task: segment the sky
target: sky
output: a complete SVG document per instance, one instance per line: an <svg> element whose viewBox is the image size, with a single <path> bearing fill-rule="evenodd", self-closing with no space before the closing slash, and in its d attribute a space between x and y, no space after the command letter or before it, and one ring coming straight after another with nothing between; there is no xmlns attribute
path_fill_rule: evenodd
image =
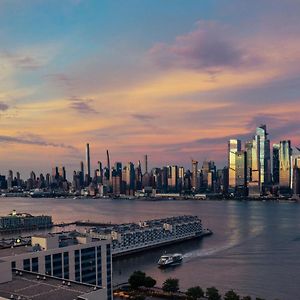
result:
<svg viewBox="0 0 300 300"><path fill-rule="evenodd" d="M109 149L112 161L136 162L148 153L150 167L174 164L190 167L191 158L199 160L214 160L220 168L226 164L228 138L240 138L244 141L251 138L260 124L266 123L272 144L290 138L294 146L300 146L300 0L294 0L179 0L0 0L0 173L6 175L9 169L21 172L21 176L28 177L30 171L49 172L54 165L65 165L69 172L79 168L79 162L85 158L85 143L90 143L93 170L98 160L105 162L105 151Z"/></svg>

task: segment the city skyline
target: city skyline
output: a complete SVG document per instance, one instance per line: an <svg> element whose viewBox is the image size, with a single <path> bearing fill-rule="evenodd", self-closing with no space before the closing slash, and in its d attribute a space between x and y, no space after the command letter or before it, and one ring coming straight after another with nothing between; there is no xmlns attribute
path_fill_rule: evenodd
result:
<svg viewBox="0 0 300 300"><path fill-rule="evenodd" d="M38 195L45 192L49 197L54 192L72 195L106 196L111 195L118 197L122 195L133 196L149 195L173 193L180 195L194 195L200 192L227 197L234 195L238 197L251 197L258 198L262 196L278 195L287 196L293 193L298 196L300 186L299 182L300 152L300 147L292 147L291 140L282 140L271 145L267 125L263 123L257 127L254 135L243 142L239 139L232 138L228 141L227 156L227 164L223 167L217 166L214 160L204 160L202 164L191 157L191 165L187 168L173 163L167 165L155 166L148 168L148 154L144 154L144 161L138 160L137 164L131 161L124 163L117 158L111 165L109 150L106 150L107 161L102 163L98 159L96 167L92 168L91 159L90 144L86 142L86 160L79 163L80 167L69 173L63 165L54 165L50 173L38 175L32 170L28 179L21 177L19 172L8 171L8 177L0 176L0 188L9 192L15 192L23 194L24 191L36 191Z"/></svg>
<svg viewBox="0 0 300 300"><path fill-rule="evenodd" d="M227 141L234 136L244 140L252 135L253 129L261 123L268 123L272 144L281 140L292 140L294 146L300 145L300 134L299 51L299 2L294 0L283 1L273 0L271 8L268 1L253 1L246 3L239 1L190 1L183 6L181 0L161 5L160 1L132 1L122 5L122 1L91 1L77 0L55 1L4 1L0 5L0 41L1 81L0 85L1 149L1 172L13 169L28 174L33 168L38 173L49 169L54 165L64 164L68 170L78 169L78 160L84 160L83 144L90 143L92 156L99 155L93 165L99 160L105 161L105 150L109 149L113 158L126 162L149 153L151 165L177 164L190 167L190 157L200 160L213 160L219 165L226 165Z"/></svg>
<svg viewBox="0 0 300 300"><path fill-rule="evenodd" d="M155 164L155 162L151 161L151 153L143 154L139 157L132 158L127 161L118 158L113 155L113 164L110 163L110 155L108 149L101 151L104 153L95 153L93 150L93 144L91 148L89 143L84 143L81 150L82 154L75 166L74 169L68 168L67 176L64 176L69 180L71 180L73 171L80 170L84 175L88 175L89 178L92 178L94 173L97 169L101 169L107 168L111 170L115 168L116 164L120 163L124 165L128 163L132 163L138 166L143 170L143 174L150 170L165 166L175 166L182 167L186 170L193 172L195 162L200 169L203 163L211 161L215 163L220 161L220 157L215 157L211 156L210 160L206 158L202 159L198 156L189 156L187 164L181 164L176 161L162 162L162 165ZM226 167L229 169L229 177L230 179L231 165L231 160L233 160L233 165L235 165L235 152L247 152L252 150L248 149L250 143L252 139L256 140L256 136L257 132L253 132L248 136L231 136L224 144L224 152L220 155L223 157L222 164L216 164L219 169ZM63 168L65 173L67 164L58 158L48 169L39 171L32 169L25 173L23 179L33 171L37 176L40 174L45 174L53 172L54 167L62 170ZM289 149L293 148L300 152L300 146L294 145L292 140L284 139L272 142L268 139L270 150L270 162L274 163L271 155L272 149L280 144L289 142ZM20 171L23 167L19 165L19 168L15 169L10 168L7 170L0 169L0 174L5 176L12 171L16 174L22 175ZM267 131L268 138L270 134L266 124L261 124L256 127L256 131L262 128ZM148 157L150 157L150 165L148 162ZM235 185L235 179L232 184ZM231 159L229 155L233 157ZM252 158L251 159L251 165L252 163Z"/></svg>

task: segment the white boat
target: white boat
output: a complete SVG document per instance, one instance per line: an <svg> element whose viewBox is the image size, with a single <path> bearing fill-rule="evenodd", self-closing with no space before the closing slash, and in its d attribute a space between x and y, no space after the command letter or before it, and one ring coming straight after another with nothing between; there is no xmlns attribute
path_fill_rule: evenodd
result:
<svg viewBox="0 0 300 300"><path fill-rule="evenodd" d="M165 254L161 256L158 262L159 267L165 267L173 265L180 264L182 262L183 258L182 254L178 253L174 253L176 254Z"/></svg>

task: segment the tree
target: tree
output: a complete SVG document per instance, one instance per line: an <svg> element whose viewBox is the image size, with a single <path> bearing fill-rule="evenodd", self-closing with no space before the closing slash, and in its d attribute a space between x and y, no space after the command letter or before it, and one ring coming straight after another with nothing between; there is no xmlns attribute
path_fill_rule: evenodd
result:
<svg viewBox="0 0 300 300"><path fill-rule="evenodd" d="M172 292L174 293L178 291L179 289L179 280L175 278L169 278L164 281L166 282L164 282L162 287L163 291L168 292Z"/></svg>
<svg viewBox="0 0 300 300"><path fill-rule="evenodd" d="M149 276L146 276L144 280L144 286L150 288L154 287L156 284L156 280Z"/></svg>
<svg viewBox="0 0 300 300"><path fill-rule="evenodd" d="M141 286L143 286L145 282L146 274L144 272L140 271L136 271L130 276L128 281L131 287L131 288L136 289Z"/></svg>
<svg viewBox="0 0 300 300"><path fill-rule="evenodd" d="M227 292L224 297L224 300L240 300L240 296L236 294L233 290L231 290Z"/></svg>
<svg viewBox="0 0 300 300"><path fill-rule="evenodd" d="M200 286L194 286L196 287L192 287L187 290L186 295L187 295L189 299L195 300L199 298L204 297L204 292Z"/></svg>
<svg viewBox="0 0 300 300"><path fill-rule="evenodd" d="M220 295L218 290L214 287L210 287L212 288L207 288L206 292L206 296L208 299L209 300L221 300L221 295Z"/></svg>
<svg viewBox="0 0 300 300"><path fill-rule="evenodd" d="M251 300L251 297L249 296L245 296L241 299L244 300Z"/></svg>

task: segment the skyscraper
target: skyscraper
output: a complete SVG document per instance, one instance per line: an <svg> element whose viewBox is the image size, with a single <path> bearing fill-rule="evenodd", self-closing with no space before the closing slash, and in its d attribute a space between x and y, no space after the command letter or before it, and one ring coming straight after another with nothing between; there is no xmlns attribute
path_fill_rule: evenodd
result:
<svg viewBox="0 0 300 300"><path fill-rule="evenodd" d="M194 160L192 160L192 189L195 191L199 190L198 189L198 161Z"/></svg>
<svg viewBox="0 0 300 300"><path fill-rule="evenodd" d="M144 157L145 165L145 173L148 173L148 157L147 153Z"/></svg>
<svg viewBox="0 0 300 300"><path fill-rule="evenodd" d="M228 158L229 178L229 189L234 190L235 190L236 186L236 152L242 151L241 150L241 141L237 139L230 139L228 143Z"/></svg>
<svg viewBox="0 0 300 300"><path fill-rule="evenodd" d="M267 186L270 185L271 181L271 171L270 150L270 142L268 139L268 135L266 125L262 125L258 127L257 126L255 139L259 147L259 158L258 156L259 162L259 181L260 189L261 193L264 193Z"/></svg>
<svg viewBox="0 0 300 300"><path fill-rule="evenodd" d="M286 141L280 141L279 156L279 178L280 192L281 194L285 194L290 192L291 182L291 144L289 140L284 140Z"/></svg>
<svg viewBox="0 0 300 300"><path fill-rule="evenodd" d="M252 140L245 142L245 148L247 155L247 182L251 182L252 180L252 156L253 144L253 140Z"/></svg>
<svg viewBox="0 0 300 300"><path fill-rule="evenodd" d="M9 170L8 174L7 183L7 187L8 189L12 189L13 185L13 171L11 170Z"/></svg>
<svg viewBox="0 0 300 300"><path fill-rule="evenodd" d="M110 179L110 171L111 173L110 166L110 162L109 153L107 149L106 151L107 165L108 172L107 173L106 179L109 181Z"/></svg>
<svg viewBox="0 0 300 300"><path fill-rule="evenodd" d="M278 144L273 144L272 162L272 180L274 185L278 185L279 183L279 153L280 145Z"/></svg>
<svg viewBox="0 0 300 300"><path fill-rule="evenodd" d="M247 152L243 151L237 151L235 155L235 160L236 180L236 190L238 194L242 196L246 196L247 178Z"/></svg>
<svg viewBox="0 0 300 300"><path fill-rule="evenodd" d="M168 187L170 192L177 192L178 190L178 166L176 165L172 166L169 166L168 169Z"/></svg>
<svg viewBox="0 0 300 300"><path fill-rule="evenodd" d="M90 150L89 143L87 143L86 146L86 161L87 173L86 173L88 181L87 184L89 184L91 176L90 158Z"/></svg>

